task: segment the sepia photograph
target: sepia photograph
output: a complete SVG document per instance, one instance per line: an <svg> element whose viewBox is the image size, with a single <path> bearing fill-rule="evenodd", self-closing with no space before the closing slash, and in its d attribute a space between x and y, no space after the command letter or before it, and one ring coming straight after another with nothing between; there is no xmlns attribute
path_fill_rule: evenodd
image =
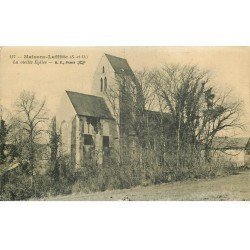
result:
<svg viewBox="0 0 250 250"><path fill-rule="evenodd" d="M227 201L250 201L250 47L87 47L7 47L0 47L0 201L30 200L35 201Z"/></svg>
<svg viewBox="0 0 250 250"><path fill-rule="evenodd" d="M114 0L31 1L3 0L1 4L0 27L0 225L1 249L35 250L60 249L95 249L122 250L139 249L148 250L169 249L174 250L249 249L250 199L250 62L249 1L244 0L232 1L167 0L118 2Z"/></svg>

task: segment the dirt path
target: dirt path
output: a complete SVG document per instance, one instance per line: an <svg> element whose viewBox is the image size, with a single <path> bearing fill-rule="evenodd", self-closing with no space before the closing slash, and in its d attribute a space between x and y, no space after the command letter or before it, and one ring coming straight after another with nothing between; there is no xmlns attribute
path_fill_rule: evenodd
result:
<svg viewBox="0 0 250 250"><path fill-rule="evenodd" d="M94 200L98 201L105 200L113 201L121 200L127 196L129 200L136 201L161 200L250 200L250 170L239 174L210 180L203 180L180 182L157 185L145 187L137 187L130 189L106 191L87 194L85 193L80 193L64 196L51 197L49 200L62 200L66 201L75 200Z"/></svg>

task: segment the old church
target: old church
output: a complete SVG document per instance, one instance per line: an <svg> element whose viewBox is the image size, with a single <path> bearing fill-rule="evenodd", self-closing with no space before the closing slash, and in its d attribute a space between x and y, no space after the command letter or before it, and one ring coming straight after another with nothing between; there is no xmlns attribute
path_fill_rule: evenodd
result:
<svg viewBox="0 0 250 250"><path fill-rule="evenodd" d="M66 91L62 115L59 120L60 124L61 137L62 145L61 149L63 153L70 155L72 161L77 169L85 162L94 157L98 164L102 164L105 157L119 150L120 141L125 132L129 130L125 125L128 118L121 112L126 105L126 101L122 99L121 90L122 82L127 81L135 81L135 76L126 59L118 57L112 55L104 54L101 59L94 74L91 91L91 95L69 91ZM130 140L131 144L129 148L133 148L134 141ZM133 134L131 131L130 138L133 138Z"/></svg>

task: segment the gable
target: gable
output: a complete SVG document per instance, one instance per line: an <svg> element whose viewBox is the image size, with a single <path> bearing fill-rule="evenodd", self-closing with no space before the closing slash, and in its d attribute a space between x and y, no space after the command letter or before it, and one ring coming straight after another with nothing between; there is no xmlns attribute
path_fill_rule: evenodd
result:
<svg viewBox="0 0 250 250"><path fill-rule="evenodd" d="M76 113L70 101L69 100L67 93L64 90L63 92L60 99L59 103L57 104L56 111L56 118L57 124L60 128L62 122L64 121L68 122L71 121L76 114Z"/></svg>
<svg viewBox="0 0 250 250"><path fill-rule="evenodd" d="M109 87L112 86L116 85L115 71L105 55L103 55L97 67L93 76L93 80L91 88L91 94L96 95L94 96L99 96L103 97L104 95L104 94L101 90L101 80L102 78L104 82L105 76ZM103 73L103 69L104 67L104 71Z"/></svg>

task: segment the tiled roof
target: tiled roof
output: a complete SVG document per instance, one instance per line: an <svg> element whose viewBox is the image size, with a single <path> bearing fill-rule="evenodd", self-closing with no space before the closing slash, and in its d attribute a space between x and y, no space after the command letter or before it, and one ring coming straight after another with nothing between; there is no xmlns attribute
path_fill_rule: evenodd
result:
<svg viewBox="0 0 250 250"><path fill-rule="evenodd" d="M128 63L126 59L122 58L107 54L105 54L105 55L110 63L114 70L117 74L124 74L130 76L134 76L134 74Z"/></svg>
<svg viewBox="0 0 250 250"><path fill-rule="evenodd" d="M97 117L105 119L113 119L113 118L103 98L91 95L84 94L70 91L66 91L67 94L75 110L78 115L83 116Z"/></svg>
<svg viewBox="0 0 250 250"><path fill-rule="evenodd" d="M247 137L238 138L220 137L216 137L213 139L212 148L215 149L242 149L246 148L247 144L248 144L249 138Z"/></svg>

